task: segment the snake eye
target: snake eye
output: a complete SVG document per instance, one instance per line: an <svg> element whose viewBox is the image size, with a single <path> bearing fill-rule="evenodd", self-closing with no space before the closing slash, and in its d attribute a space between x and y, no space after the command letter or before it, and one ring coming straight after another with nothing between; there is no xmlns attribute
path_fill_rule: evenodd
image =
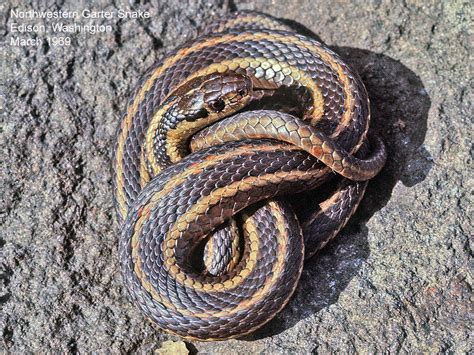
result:
<svg viewBox="0 0 474 355"><path fill-rule="evenodd" d="M225 102L221 99L217 99L211 103L211 107L214 111L218 112L222 111L225 107Z"/></svg>
<svg viewBox="0 0 474 355"><path fill-rule="evenodd" d="M244 92L246 91L242 89L238 91L238 93L240 96L244 96L246 92Z"/></svg>

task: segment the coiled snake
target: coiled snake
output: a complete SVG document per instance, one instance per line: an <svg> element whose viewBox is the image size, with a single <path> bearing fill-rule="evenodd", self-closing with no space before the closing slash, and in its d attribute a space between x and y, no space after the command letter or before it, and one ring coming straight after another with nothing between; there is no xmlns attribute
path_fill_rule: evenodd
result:
<svg viewBox="0 0 474 355"><path fill-rule="evenodd" d="M229 14L205 28L200 36L176 49L146 72L131 97L118 130L114 154L114 197L121 230L119 251L122 274L131 298L153 322L163 329L184 337L218 340L241 336L253 331L268 321L285 306L297 285L305 257L310 257L336 235L356 209L364 193L367 181L380 171L386 159L384 144L378 139L371 139L370 154L367 136L370 117L367 93L359 77L334 53L318 41L296 33L279 21L269 16L251 12ZM330 197L312 208L305 220L298 220L284 196L316 189L325 189L329 179L338 179L337 187Z"/></svg>

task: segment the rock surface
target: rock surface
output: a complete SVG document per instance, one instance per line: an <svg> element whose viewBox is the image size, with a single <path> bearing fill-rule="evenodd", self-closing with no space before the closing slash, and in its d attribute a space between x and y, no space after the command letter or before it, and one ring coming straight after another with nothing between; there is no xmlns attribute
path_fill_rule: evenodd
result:
<svg viewBox="0 0 474 355"><path fill-rule="evenodd" d="M473 11L468 1L322 1L292 1L226 2L221 0L152 2L143 5L136 2L94 1L89 10L137 9L151 11L151 19L96 19L95 23L113 26L111 32L94 34L74 33L70 46L41 45L37 47L11 46L11 38L45 38L52 33L13 33L11 22L50 25L53 19L13 19L10 10L59 10L52 0L46 8L37 1L8 1L1 3L2 23L0 166L1 326L0 352L154 351L166 340L178 340L156 329L129 302L119 274L117 255L117 232L111 195L110 161L115 129L129 93L145 69L171 49L195 35L197 26L204 20L234 9L254 9L301 23L300 30L317 35L357 69L366 84L371 100L374 130L379 131L389 145L389 161L383 172L373 180L357 214L334 242L307 264L300 283L292 301L275 319L249 338L217 343L187 343L191 352L215 353L364 352L398 351L407 352L472 352L471 254L472 218L472 78L470 64ZM86 7L77 1L64 1L61 10L81 11Z"/></svg>

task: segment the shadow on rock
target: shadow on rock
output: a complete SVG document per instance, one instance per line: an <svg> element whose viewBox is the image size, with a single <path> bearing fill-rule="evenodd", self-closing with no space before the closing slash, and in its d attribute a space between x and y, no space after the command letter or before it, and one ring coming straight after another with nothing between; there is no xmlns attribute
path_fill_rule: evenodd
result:
<svg viewBox="0 0 474 355"><path fill-rule="evenodd" d="M366 86L371 102L371 133L380 135L386 143L388 154L387 164L379 175L370 182L365 195L356 213L334 241L306 263L298 288L290 301L280 314L256 332L242 339L251 341L278 334L337 301L340 294L356 274L370 254L367 237L369 232L366 223L374 213L386 205L390 198L394 187L399 180L409 188L424 180L432 166L432 158L423 146L427 128L427 117L431 102L419 77L413 72L399 62L387 56L360 49L344 47L332 47L338 53L358 72ZM296 205L301 208L308 205L317 195L305 194ZM307 35L311 32L305 29L301 31L298 25L299 32Z"/></svg>

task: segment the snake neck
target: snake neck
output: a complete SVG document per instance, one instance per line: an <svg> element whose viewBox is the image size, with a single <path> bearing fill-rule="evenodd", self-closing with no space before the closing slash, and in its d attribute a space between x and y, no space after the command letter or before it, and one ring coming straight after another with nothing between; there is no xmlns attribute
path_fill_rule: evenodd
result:
<svg viewBox="0 0 474 355"><path fill-rule="evenodd" d="M229 115L229 112L217 113L211 113L201 110L194 112L189 112L183 113L176 105L172 105L168 110L164 112L161 118L158 118L160 122L157 129L153 132L147 132L153 136L153 144L146 149L146 156L152 174L163 169L180 160L190 153L189 144L191 137L199 131Z"/></svg>
<svg viewBox="0 0 474 355"><path fill-rule="evenodd" d="M147 150L147 157L150 157L150 153L153 154L153 159L148 159L154 165L158 165L160 169L166 168L173 163L182 159L188 153L187 144L191 136L197 132L202 125L206 125L208 120L208 113L204 111L198 111L185 114L180 111L175 103L161 115L163 116L154 118L159 120L159 125L155 132L149 132L153 137L153 151Z"/></svg>

